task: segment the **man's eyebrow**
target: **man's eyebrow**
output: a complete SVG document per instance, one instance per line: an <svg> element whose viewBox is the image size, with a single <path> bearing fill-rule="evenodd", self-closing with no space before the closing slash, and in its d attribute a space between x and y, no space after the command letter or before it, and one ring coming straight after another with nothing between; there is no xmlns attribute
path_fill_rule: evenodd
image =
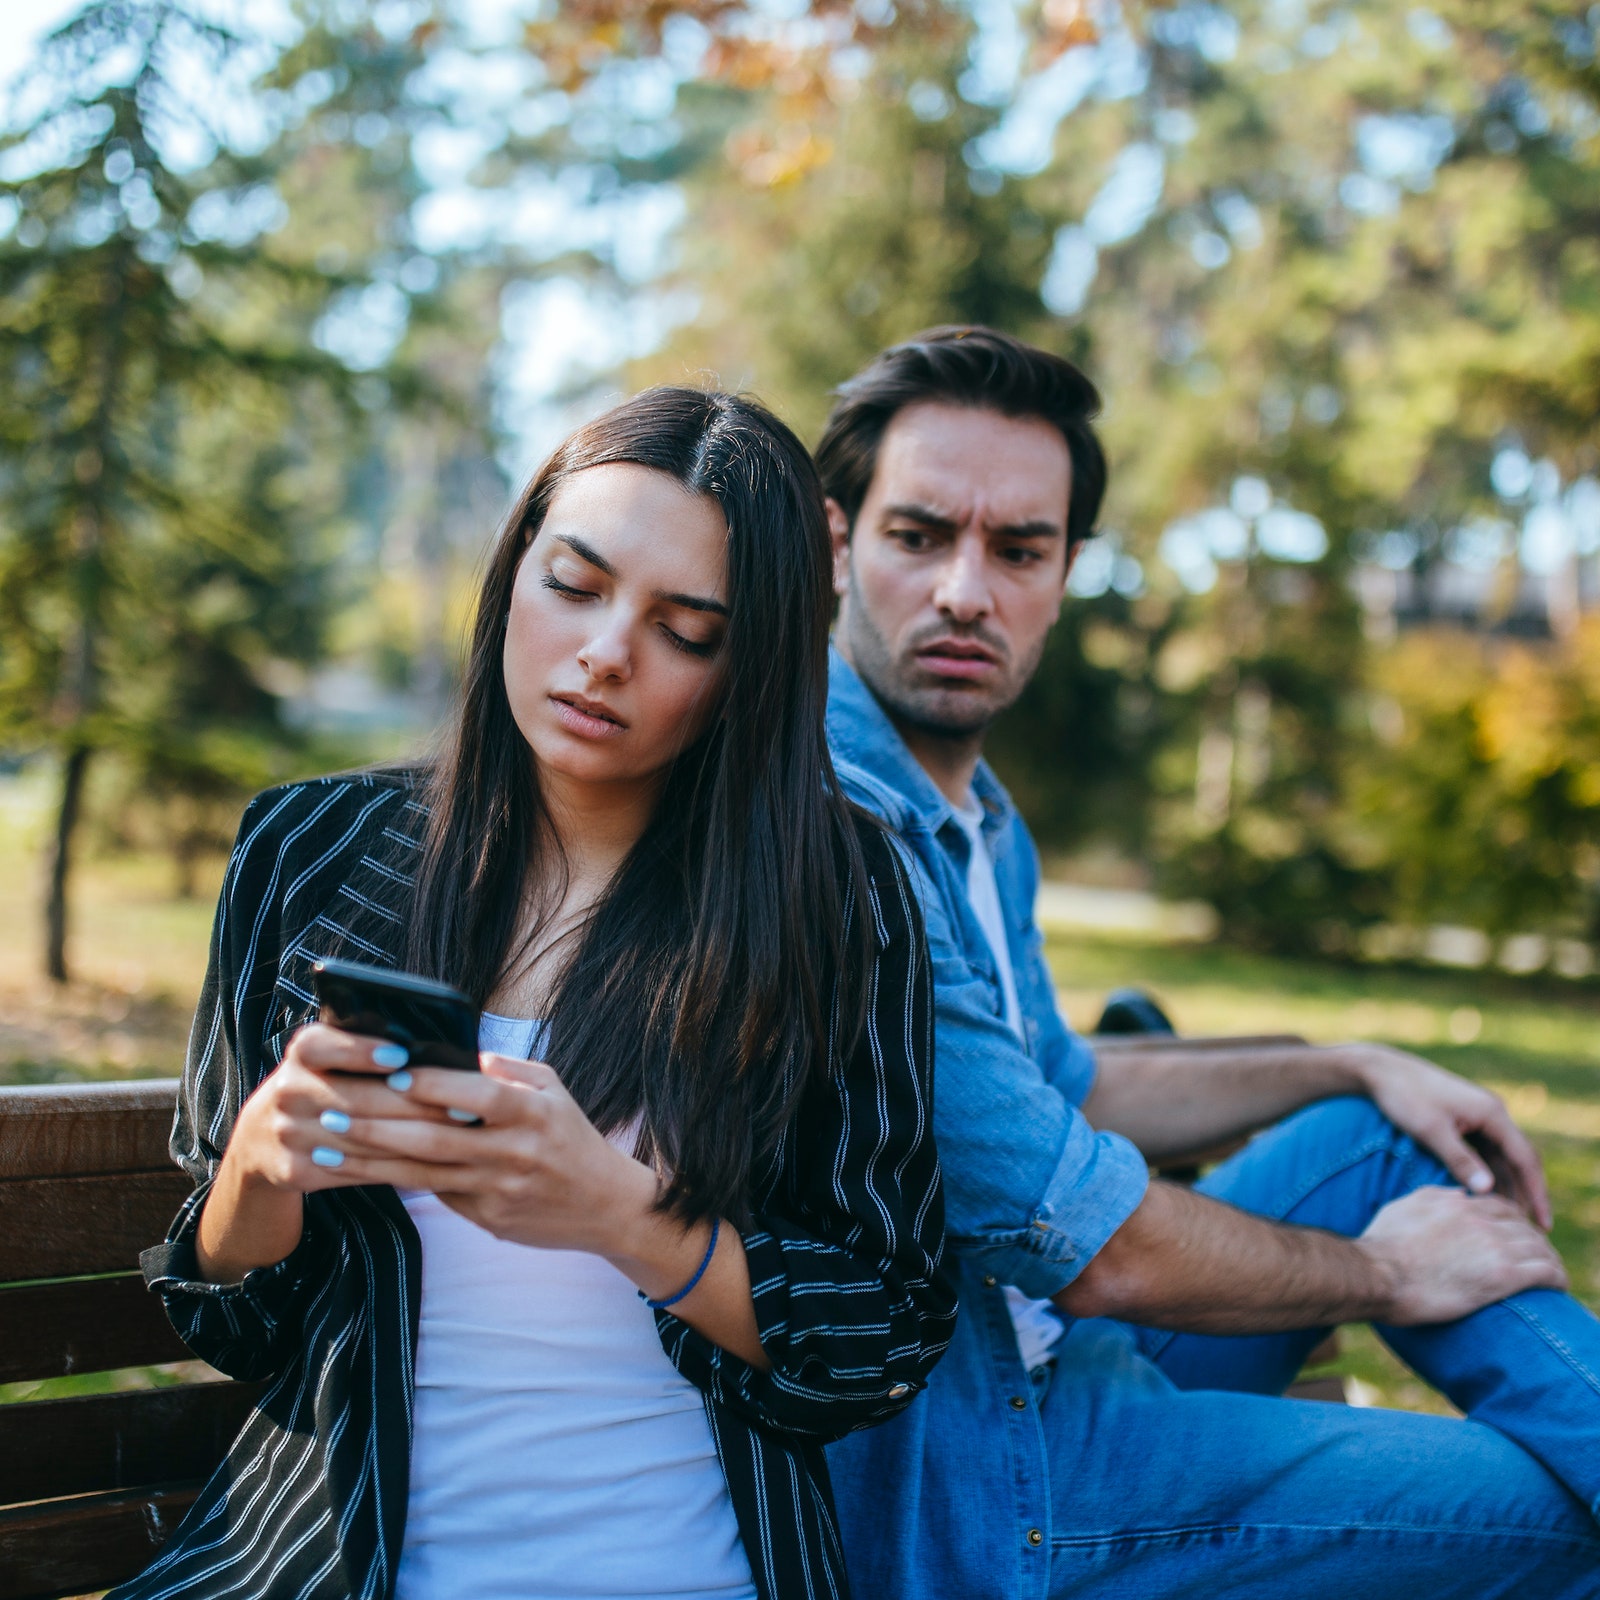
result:
<svg viewBox="0 0 1600 1600"><path fill-rule="evenodd" d="M953 530L960 525L958 519L950 515L916 503L902 503L885 506L885 515L889 517L900 517L926 526L943 530Z"/></svg>
<svg viewBox="0 0 1600 1600"><path fill-rule="evenodd" d="M553 537L568 546L585 561L607 575L616 577L616 569L610 562L591 546L581 539L573 535L557 533Z"/></svg>
<svg viewBox="0 0 1600 1600"><path fill-rule="evenodd" d="M902 503L886 506L885 515L892 517L899 517L942 531L952 531L961 525L958 518L917 503ZM1064 531L1061 525L1044 519L1034 519L1011 524L1002 524L985 530L1008 538L1025 539L1046 539L1063 537Z"/></svg>
<svg viewBox="0 0 1600 1600"><path fill-rule="evenodd" d="M683 593L656 590L651 593L655 599L695 611L713 613L726 618L730 615L728 607L714 598L694 596Z"/></svg>
<svg viewBox="0 0 1600 1600"><path fill-rule="evenodd" d="M1000 525L989 530L1009 538L1030 539L1060 538L1065 530L1058 524L1041 519L1025 521L1020 523Z"/></svg>

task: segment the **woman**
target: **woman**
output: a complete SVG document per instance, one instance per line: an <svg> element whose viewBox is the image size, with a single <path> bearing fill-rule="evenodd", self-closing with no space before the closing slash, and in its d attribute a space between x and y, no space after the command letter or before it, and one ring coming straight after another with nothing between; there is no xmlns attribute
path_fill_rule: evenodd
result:
<svg viewBox="0 0 1600 1600"><path fill-rule="evenodd" d="M950 1333L954 1298L939 1268L942 1204L929 1126L931 1015L926 956L906 874L886 839L847 810L833 785L823 733L830 567L822 495L799 441L761 407L728 395L659 388L586 425L555 452L515 508L490 559L450 753L429 769L327 778L268 792L250 805L226 878L173 1141L197 1188L145 1270L187 1343L224 1372L265 1382L258 1409L164 1552L117 1600L218 1596L511 1600L556 1596L806 1597L846 1593L821 1445L900 1410L921 1387ZM315 1024L309 967L328 955L401 966L460 985L484 1005L481 1074L405 1066L403 1049Z"/></svg>

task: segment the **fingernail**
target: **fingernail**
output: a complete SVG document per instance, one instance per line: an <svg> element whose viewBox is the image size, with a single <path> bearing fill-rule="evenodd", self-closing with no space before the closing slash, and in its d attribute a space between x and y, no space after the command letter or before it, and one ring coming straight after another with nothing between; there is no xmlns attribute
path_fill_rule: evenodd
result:
<svg viewBox="0 0 1600 1600"><path fill-rule="evenodd" d="M345 1156L343 1152L329 1147L316 1147L311 1154L311 1159L314 1164L326 1168L336 1168L344 1164Z"/></svg>
<svg viewBox="0 0 1600 1600"><path fill-rule="evenodd" d="M402 1045L391 1043L386 1043L373 1047L371 1059L376 1066L387 1068L404 1068L410 1060L408 1049Z"/></svg>
<svg viewBox="0 0 1600 1600"><path fill-rule="evenodd" d="M1482 1193L1493 1187L1493 1180L1491 1175L1480 1171L1472 1175L1469 1181L1469 1186L1474 1192Z"/></svg>
<svg viewBox="0 0 1600 1600"><path fill-rule="evenodd" d="M351 1117L342 1111L330 1108L321 1113L318 1120L324 1129L339 1134L347 1133L351 1126Z"/></svg>
<svg viewBox="0 0 1600 1600"><path fill-rule="evenodd" d="M479 1119L476 1114L466 1110L452 1107L447 1109L448 1117L458 1122L465 1123L476 1123Z"/></svg>
<svg viewBox="0 0 1600 1600"><path fill-rule="evenodd" d="M386 1080L387 1085L392 1089L403 1092L412 1087L413 1081L412 1075L408 1071L402 1070L392 1073Z"/></svg>

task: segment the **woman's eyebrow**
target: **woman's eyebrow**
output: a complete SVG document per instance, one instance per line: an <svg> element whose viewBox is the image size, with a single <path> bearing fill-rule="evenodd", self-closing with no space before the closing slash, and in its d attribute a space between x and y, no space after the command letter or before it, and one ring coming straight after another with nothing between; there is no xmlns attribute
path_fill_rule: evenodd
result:
<svg viewBox="0 0 1600 1600"><path fill-rule="evenodd" d="M656 590L651 595L655 599L696 611L712 613L725 617L730 615L728 607L721 602L709 597L700 597L681 593Z"/></svg>
<svg viewBox="0 0 1600 1600"><path fill-rule="evenodd" d="M609 576L616 576L616 570L613 564L592 547L577 536L557 533L552 536L559 542L564 543L586 562Z"/></svg>
<svg viewBox="0 0 1600 1600"><path fill-rule="evenodd" d="M728 617L730 613L727 606L714 598L660 590L653 590L651 598L693 610ZM615 566L591 546L577 536L559 533L552 536L570 548L583 560L609 576L617 576Z"/></svg>

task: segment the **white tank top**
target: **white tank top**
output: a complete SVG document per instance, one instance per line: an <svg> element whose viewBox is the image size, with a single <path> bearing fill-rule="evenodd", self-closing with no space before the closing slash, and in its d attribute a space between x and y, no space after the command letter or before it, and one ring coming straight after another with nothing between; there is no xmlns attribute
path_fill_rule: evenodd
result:
<svg viewBox="0 0 1600 1600"><path fill-rule="evenodd" d="M630 1280L597 1255L508 1244L462 1218L429 1192L400 1191L421 1238L423 1270L408 1511L395 1600L613 1600L669 1596L692 1600L756 1600L751 1573L699 1390L678 1374L659 1345L653 1317ZM480 1048L530 1059L542 1030L534 1022L484 1015Z"/></svg>

